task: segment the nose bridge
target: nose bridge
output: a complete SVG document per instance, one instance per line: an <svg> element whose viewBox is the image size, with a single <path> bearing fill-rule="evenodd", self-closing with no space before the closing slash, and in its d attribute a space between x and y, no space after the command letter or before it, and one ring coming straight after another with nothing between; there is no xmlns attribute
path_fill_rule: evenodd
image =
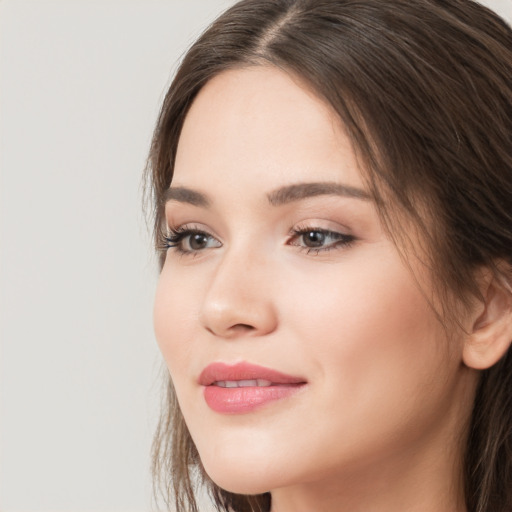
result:
<svg viewBox="0 0 512 512"><path fill-rule="evenodd" d="M207 286L201 312L201 320L205 328L216 335L230 338L237 337L243 334L260 335L267 334L275 329L277 324L277 316L270 289L270 285L272 278L272 267L267 256L256 250L248 244L239 244L225 250L220 256L210 281Z"/></svg>

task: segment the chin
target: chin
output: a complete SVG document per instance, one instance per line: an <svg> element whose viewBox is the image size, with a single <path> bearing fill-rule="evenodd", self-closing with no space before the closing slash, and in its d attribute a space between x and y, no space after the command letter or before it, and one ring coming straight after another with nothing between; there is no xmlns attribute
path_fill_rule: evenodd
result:
<svg viewBox="0 0 512 512"><path fill-rule="evenodd" d="M224 457L214 457L214 461L201 459L204 470L211 480L219 487L231 493L247 495L255 495L265 493L276 487L276 479L279 475L273 475L269 468L256 463L251 463L250 459L241 461L240 459L231 461Z"/></svg>
<svg viewBox="0 0 512 512"><path fill-rule="evenodd" d="M256 475L253 471L250 475L242 474L238 471L223 470L219 471L209 471L205 469L206 473L215 484L226 491L236 494L249 495L256 495L265 493L270 491L270 487L267 476L260 479L261 475Z"/></svg>

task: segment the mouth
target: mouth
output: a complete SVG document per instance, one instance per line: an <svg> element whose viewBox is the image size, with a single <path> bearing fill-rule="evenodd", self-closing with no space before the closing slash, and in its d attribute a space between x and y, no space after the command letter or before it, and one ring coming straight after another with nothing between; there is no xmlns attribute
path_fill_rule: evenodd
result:
<svg viewBox="0 0 512 512"><path fill-rule="evenodd" d="M274 384L270 381L262 379L257 379L253 380L228 381L215 381L211 385L225 388L248 387L268 387Z"/></svg>
<svg viewBox="0 0 512 512"><path fill-rule="evenodd" d="M284 374L272 369L244 362L233 365L228 365L224 363L214 363L207 366L202 372L199 378L199 384L204 387L204 397L207 404L213 411L226 414L237 414L251 412L271 402L288 398L305 386L307 382L304 378Z"/></svg>

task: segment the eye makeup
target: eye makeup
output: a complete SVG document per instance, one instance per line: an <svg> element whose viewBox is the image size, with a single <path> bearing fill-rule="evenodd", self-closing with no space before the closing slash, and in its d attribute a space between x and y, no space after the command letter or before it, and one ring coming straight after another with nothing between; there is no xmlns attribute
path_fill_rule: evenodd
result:
<svg viewBox="0 0 512 512"><path fill-rule="evenodd" d="M308 254L317 254L330 251L337 249L349 247L357 239L354 236L340 232L311 225L300 225L290 230L288 239L286 245L297 247ZM219 248L223 245L217 238L205 230L193 225L184 225L174 229L169 228L169 232L164 237L164 241L163 246L164 250L172 250L179 254L184 255L196 254L205 250Z"/></svg>
<svg viewBox="0 0 512 512"><path fill-rule="evenodd" d="M293 229L290 234L292 238L287 244L299 247L308 254L318 254L321 252L327 252L332 250L350 246L356 239L354 236L335 231L313 226L300 226Z"/></svg>

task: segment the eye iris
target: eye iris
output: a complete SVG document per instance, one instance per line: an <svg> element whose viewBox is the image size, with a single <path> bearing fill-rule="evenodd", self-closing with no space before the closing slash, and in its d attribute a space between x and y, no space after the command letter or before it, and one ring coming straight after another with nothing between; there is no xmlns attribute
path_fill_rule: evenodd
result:
<svg viewBox="0 0 512 512"><path fill-rule="evenodd" d="M318 247L322 246L325 242L325 234L321 232L317 231L310 231L304 234L304 242L307 247Z"/></svg>
<svg viewBox="0 0 512 512"><path fill-rule="evenodd" d="M196 233L192 235L191 235L189 240L190 248L193 250L198 250L202 249L206 247L208 242L208 237L204 234L200 233Z"/></svg>

